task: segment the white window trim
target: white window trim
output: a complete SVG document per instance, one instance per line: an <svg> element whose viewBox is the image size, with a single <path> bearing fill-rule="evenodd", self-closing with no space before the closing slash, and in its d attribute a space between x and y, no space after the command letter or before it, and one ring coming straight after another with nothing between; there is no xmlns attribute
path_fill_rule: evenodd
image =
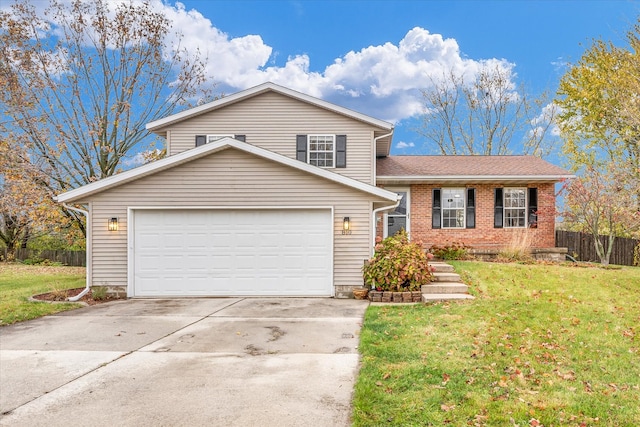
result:
<svg viewBox="0 0 640 427"><path fill-rule="evenodd" d="M211 134L206 136L206 142L207 144L223 138L227 137L235 139L235 135L227 134Z"/></svg>
<svg viewBox="0 0 640 427"><path fill-rule="evenodd" d="M385 187L385 190L391 191L396 193L405 192L406 194L406 209L407 211L405 216L406 218L406 225L405 230L410 239L411 219L411 210L410 206L411 202L411 198L410 187ZM388 238L388 220L389 212L385 212L383 216L383 238Z"/></svg>
<svg viewBox="0 0 640 427"><path fill-rule="evenodd" d="M441 229L466 229L466 221L467 199L467 188L457 187L449 188L445 187L441 189ZM445 191L451 191L456 190L463 192L461 196L463 201L463 205L462 208L445 208L444 200L445 198ZM462 226L454 226L456 227L445 226L445 220L444 216L445 210L460 210L461 209L463 214L462 221Z"/></svg>
<svg viewBox="0 0 640 427"><path fill-rule="evenodd" d="M518 228L528 228L528 204L529 206L528 197L528 188L522 187L505 187L503 190L503 228L515 229ZM506 206L506 196L508 190L520 190L524 191L525 204L523 208L519 207L515 208ZM507 225L507 210L518 210L520 209L524 209L524 225L520 225L512 226Z"/></svg>
<svg viewBox="0 0 640 427"><path fill-rule="evenodd" d="M307 163L312 165L318 167L325 169L332 169L336 167L336 134L308 134L307 137L307 159L308 159ZM332 156L332 166L319 166L311 164L311 152L312 154L311 145L311 137L331 137L333 141L332 145L333 147L332 152L331 150ZM327 153L330 151L322 151L314 150L315 153Z"/></svg>

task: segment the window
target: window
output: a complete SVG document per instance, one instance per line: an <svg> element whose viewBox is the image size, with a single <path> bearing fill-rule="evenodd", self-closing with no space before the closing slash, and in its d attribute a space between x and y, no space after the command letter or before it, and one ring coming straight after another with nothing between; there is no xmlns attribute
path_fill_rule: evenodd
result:
<svg viewBox="0 0 640 427"><path fill-rule="evenodd" d="M233 138L236 136L232 135L207 135L207 143L210 143L215 141L226 137Z"/></svg>
<svg viewBox="0 0 640 427"><path fill-rule="evenodd" d="M453 229L471 229L475 228L475 188L444 188L446 189L434 188L432 194L432 229L446 228Z"/></svg>
<svg viewBox="0 0 640 427"><path fill-rule="evenodd" d="M386 215L387 225L384 231L384 237L392 236L399 232L402 228L408 233L410 232L408 219L410 206L409 200L410 194L409 189L388 189L395 192L402 197L399 204L392 213L391 211Z"/></svg>
<svg viewBox="0 0 640 427"><path fill-rule="evenodd" d="M442 228L465 228L465 189L458 189L446 188L442 190Z"/></svg>
<svg viewBox="0 0 640 427"><path fill-rule="evenodd" d="M520 227L523 228L527 226L527 206L526 199L527 189L523 188L504 188L504 228L516 228Z"/></svg>
<svg viewBox="0 0 640 427"><path fill-rule="evenodd" d="M326 168L330 168L334 167L335 147L335 139L334 135L308 135L308 142L309 164L320 167Z"/></svg>
<svg viewBox="0 0 640 427"><path fill-rule="evenodd" d="M326 168L346 168L347 156L347 135L312 135L300 134L296 136L296 159L303 162L316 166Z"/></svg>
<svg viewBox="0 0 640 427"><path fill-rule="evenodd" d="M195 146L198 147L221 139L227 137L235 139L239 141L245 142L246 139L244 135L220 134L214 135L195 135Z"/></svg>

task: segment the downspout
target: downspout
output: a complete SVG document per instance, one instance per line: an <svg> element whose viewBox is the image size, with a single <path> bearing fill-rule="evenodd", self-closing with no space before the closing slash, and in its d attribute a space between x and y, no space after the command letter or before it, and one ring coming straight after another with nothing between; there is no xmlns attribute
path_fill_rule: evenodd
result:
<svg viewBox="0 0 640 427"><path fill-rule="evenodd" d="M67 298L68 301L74 302L79 300L90 291L90 278L91 268L89 260L89 248L87 243L86 252L86 285L84 290L76 296ZM73 211L78 212L84 215L86 219L86 229L88 233L90 229L89 218L89 212L85 210L69 206L65 203L61 203L65 208Z"/></svg>
<svg viewBox="0 0 640 427"><path fill-rule="evenodd" d="M399 198L394 205L390 206L386 206L376 209L372 210L372 241L374 244L371 250L371 256L375 255L375 244L376 234L377 230L376 223L377 214L383 212L393 210L398 207L401 201L401 197Z"/></svg>

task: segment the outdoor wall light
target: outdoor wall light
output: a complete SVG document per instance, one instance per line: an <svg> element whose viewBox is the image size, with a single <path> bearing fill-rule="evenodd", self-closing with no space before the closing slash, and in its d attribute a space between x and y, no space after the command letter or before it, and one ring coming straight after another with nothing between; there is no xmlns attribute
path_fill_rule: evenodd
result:
<svg viewBox="0 0 640 427"><path fill-rule="evenodd" d="M350 218L348 217L344 217L343 220L343 228L342 233L343 235L347 234L351 234L351 229Z"/></svg>
<svg viewBox="0 0 640 427"><path fill-rule="evenodd" d="M117 218L113 217L115 218L110 218L108 222L108 230L111 231L118 231L119 227L118 224L118 218Z"/></svg>

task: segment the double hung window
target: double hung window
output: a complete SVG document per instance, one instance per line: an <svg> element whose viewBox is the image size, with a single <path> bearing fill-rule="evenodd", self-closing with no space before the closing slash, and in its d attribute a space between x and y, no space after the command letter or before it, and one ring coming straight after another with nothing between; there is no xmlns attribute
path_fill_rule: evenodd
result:
<svg viewBox="0 0 640 427"><path fill-rule="evenodd" d="M475 188L435 188L432 193L432 228L437 229L470 229L475 228Z"/></svg>
<svg viewBox="0 0 640 427"><path fill-rule="evenodd" d="M442 189L442 228L465 228L465 189L458 188L454 189L444 188L446 189Z"/></svg>
<svg viewBox="0 0 640 427"><path fill-rule="evenodd" d="M527 202L526 198L527 190L526 188L504 188L504 228L523 228L527 226Z"/></svg>
<svg viewBox="0 0 640 427"><path fill-rule="evenodd" d="M309 135L308 140L308 144L309 164L324 168L334 168L335 150L335 135Z"/></svg>

